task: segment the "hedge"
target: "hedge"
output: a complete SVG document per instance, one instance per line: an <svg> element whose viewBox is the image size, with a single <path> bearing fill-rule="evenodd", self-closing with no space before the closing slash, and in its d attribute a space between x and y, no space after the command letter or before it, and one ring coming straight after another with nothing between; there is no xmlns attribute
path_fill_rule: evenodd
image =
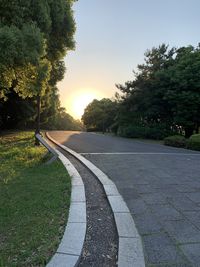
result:
<svg viewBox="0 0 200 267"><path fill-rule="evenodd" d="M118 128L117 135L130 138L141 138L152 139L161 140L170 134L170 132L160 127L135 126L133 125L127 125L125 126L121 126Z"/></svg>
<svg viewBox="0 0 200 267"><path fill-rule="evenodd" d="M187 148L189 149L196 150L200 151L200 134L195 134L193 135L188 139L187 144Z"/></svg>
<svg viewBox="0 0 200 267"><path fill-rule="evenodd" d="M167 137L164 139L164 144L169 146L178 147L183 147L183 149L186 145L186 138L184 136L178 135L175 135Z"/></svg>

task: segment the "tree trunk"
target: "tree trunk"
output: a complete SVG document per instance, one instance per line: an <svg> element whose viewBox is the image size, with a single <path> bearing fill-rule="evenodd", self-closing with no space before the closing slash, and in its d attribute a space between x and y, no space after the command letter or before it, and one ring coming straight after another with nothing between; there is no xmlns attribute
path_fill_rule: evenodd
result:
<svg viewBox="0 0 200 267"><path fill-rule="evenodd" d="M185 138L189 138L193 133L194 129L193 127L186 127L185 130Z"/></svg>
<svg viewBox="0 0 200 267"><path fill-rule="evenodd" d="M35 135L38 134L40 134L40 114L41 100L41 96L39 95L37 95L37 111L36 124ZM35 136L35 145L38 146L40 145L39 141Z"/></svg>
<svg viewBox="0 0 200 267"><path fill-rule="evenodd" d="M198 126L200 125L196 125L195 133L198 134L199 134L200 127Z"/></svg>

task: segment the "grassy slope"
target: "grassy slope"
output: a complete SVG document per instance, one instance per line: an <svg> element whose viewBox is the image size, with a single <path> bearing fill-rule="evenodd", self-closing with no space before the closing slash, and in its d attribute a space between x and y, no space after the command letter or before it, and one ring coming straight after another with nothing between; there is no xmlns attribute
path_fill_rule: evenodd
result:
<svg viewBox="0 0 200 267"><path fill-rule="evenodd" d="M65 169L58 160L49 165L45 165L42 159L47 151L42 147L34 147L33 133L23 133L11 134L5 135L0 138L0 229L0 266L44 266L48 261L55 251L63 233L66 222L70 199L70 189L71 191L70 179Z"/></svg>

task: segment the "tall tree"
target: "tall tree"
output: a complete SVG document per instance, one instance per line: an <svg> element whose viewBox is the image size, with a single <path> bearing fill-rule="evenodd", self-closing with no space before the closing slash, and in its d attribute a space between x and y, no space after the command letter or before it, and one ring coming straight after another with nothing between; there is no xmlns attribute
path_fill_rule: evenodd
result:
<svg viewBox="0 0 200 267"><path fill-rule="evenodd" d="M145 63L141 65L138 65L138 72L135 73L135 80L126 82L125 85L117 85L117 88L121 90L123 94L119 111L118 122L123 127L129 126L130 124L138 126L158 127L162 126L166 133L170 130L184 130L186 138L192 134L194 130L199 128L200 122L199 116L200 100L200 47L195 48L191 46L187 47L182 47L178 49L174 48L170 49L164 44L156 48L149 50L145 53Z"/></svg>
<svg viewBox="0 0 200 267"><path fill-rule="evenodd" d="M55 1L49 0L28 0L24 1L18 0L10 2L3 0L0 3L0 98L6 100L8 94L14 90L17 93L23 98L37 96L37 103L38 112L40 109L40 100L48 87L55 88L56 83L64 76L59 74L63 71L63 65L62 58L66 55L67 51L74 48L74 42L73 37L75 30L75 25L73 17L72 5L75 0L59 0ZM59 70L57 74L55 70ZM39 112L37 116L39 120Z"/></svg>

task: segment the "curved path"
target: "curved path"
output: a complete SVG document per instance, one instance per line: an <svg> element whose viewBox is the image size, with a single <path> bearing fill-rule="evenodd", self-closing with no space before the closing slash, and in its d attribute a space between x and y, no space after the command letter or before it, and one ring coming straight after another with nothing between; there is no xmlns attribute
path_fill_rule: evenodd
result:
<svg viewBox="0 0 200 267"><path fill-rule="evenodd" d="M180 267L199 266L200 258L200 153L188 150L166 147L162 145L109 136L105 136L100 134L75 132L51 132L50 134L53 138L84 156L96 165L112 179L126 202L131 212L139 232L142 238L145 254L146 266L161 266L159 267L173 266Z"/></svg>

